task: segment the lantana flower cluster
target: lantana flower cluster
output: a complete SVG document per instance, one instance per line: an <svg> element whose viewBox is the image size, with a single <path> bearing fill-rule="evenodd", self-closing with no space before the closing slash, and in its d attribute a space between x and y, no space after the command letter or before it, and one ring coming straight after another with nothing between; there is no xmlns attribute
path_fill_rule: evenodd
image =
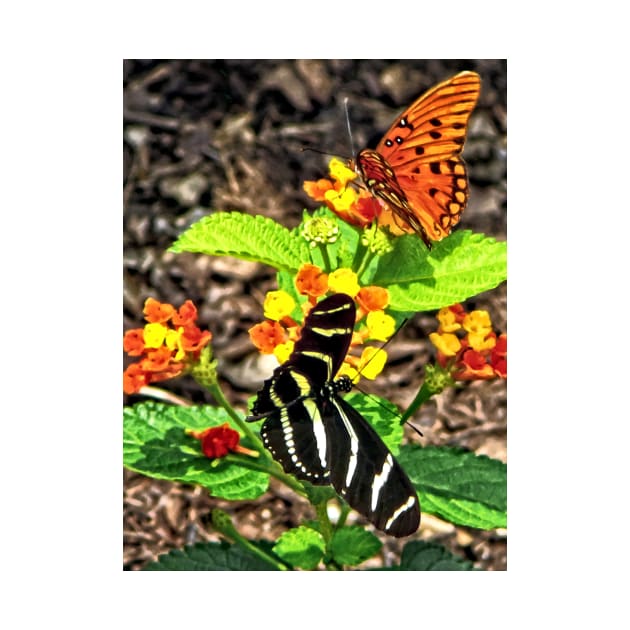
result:
<svg viewBox="0 0 630 630"><path fill-rule="evenodd" d="M145 300L144 313L147 323L143 328L133 329L126 332L123 341L124 350L131 356L142 358L137 362L129 365L123 374L123 389L126 394L138 393L143 386L178 376L197 361L202 350L212 338L210 331L202 331L196 326L197 310L192 301L188 300L178 309L167 303L162 303L152 298Z"/></svg>
<svg viewBox="0 0 630 630"><path fill-rule="evenodd" d="M364 346L359 357L349 352L337 375L348 375L356 384L361 375L372 380L382 371L388 356L381 348L363 345L369 340L385 342L395 333L395 320L384 311L389 302L389 295L386 289L376 286L361 287L358 282L357 274L347 268L342 268L328 274L315 264L304 264L297 273L295 283L298 293L309 298L300 306L304 317L317 302L319 298L329 293L344 293L354 298L357 308L357 322L362 322L359 328L353 335L350 348ZM250 328L249 333L252 341L262 354L274 354L279 363L284 363L289 357L300 335L301 325L292 318L297 306L293 297L284 290L268 292L264 302L265 321Z"/></svg>
<svg viewBox="0 0 630 630"><path fill-rule="evenodd" d="M329 164L329 172L330 178L323 178L316 181L307 181L303 182L303 188L310 198L316 201L325 203L334 213L347 223L360 227L365 227L373 223L382 211L382 207L379 201L370 194L366 189L349 186L358 176L354 171L349 168L339 159L333 158Z"/></svg>
<svg viewBox="0 0 630 630"><path fill-rule="evenodd" d="M429 335L430 340L437 349L437 361L440 366L448 369L453 379L462 381L471 380L482 380L498 377L507 378L507 334L495 335L489 314L484 310L474 310L467 313L460 303L440 309L437 317L439 324L438 331Z"/></svg>
<svg viewBox="0 0 630 630"><path fill-rule="evenodd" d="M316 181L307 181L303 182L303 188L309 197L316 201L325 203L339 218L352 225L363 228L374 224L380 227L387 227L392 235L399 236L408 232L413 232L412 228L401 223L387 205L372 195L365 187L359 184L357 188L354 184L358 177L357 172L348 166L354 166L352 161L347 165L336 157L329 162L329 178L323 178Z"/></svg>

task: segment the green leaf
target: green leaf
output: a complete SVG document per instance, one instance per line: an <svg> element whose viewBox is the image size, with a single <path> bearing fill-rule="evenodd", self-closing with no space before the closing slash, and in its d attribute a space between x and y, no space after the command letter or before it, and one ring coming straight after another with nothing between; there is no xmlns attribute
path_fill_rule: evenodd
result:
<svg viewBox="0 0 630 630"><path fill-rule="evenodd" d="M254 471L226 460L235 456L210 461L202 452L200 441L186 434L185 429L202 429L227 423L237 430L224 409L205 406L184 407L149 401L124 408L123 443L123 463L128 468L154 478L202 485L214 496L232 500L257 498L267 490L270 477L265 473Z"/></svg>
<svg viewBox="0 0 630 630"><path fill-rule="evenodd" d="M309 247L302 237L269 218L244 214L237 212L217 212L203 218L183 233L171 247L169 251L177 253L190 252L216 256L231 256L246 260L261 262L277 269L283 269L295 274L301 264L310 260Z"/></svg>
<svg viewBox="0 0 630 630"><path fill-rule="evenodd" d="M333 559L341 565L355 566L370 558L380 551L382 544L380 540L372 533L359 526L347 526L339 529L334 532L331 543L331 551Z"/></svg>
<svg viewBox="0 0 630 630"><path fill-rule="evenodd" d="M435 543L423 541L411 541L405 545L402 552L399 570L420 571L466 571L475 570L472 563L464 559L454 555L441 545Z"/></svg>
<svg viewBox="0 0 630 630"><path fill-rule="evenodd" d="M305 490L307 498L311 504L315 505L332 499L338 496L334 489L329 485L325 485L321 486L312 484L306 481L301 481Z"/></svg>
<svg viewBox="0 0 630 630"><path fill-rule="evenodd" d="M445 447L405 445L400 450L398 460L404 468L418 492L422 511L433 514L454 524L483 529L490 529L507 526L507 466L503 462L456 448Z"/></svg>
<svg viewBox="0 0 630 630"><path fill-rule="evenodd" d="M331 271L341 268L351 268L353 263L356 251L359 246L362 230L351 225L342 220L338 220L340 233L340 237L337 242L338 246L334 259L331 255L331 260L336 262ZM335 216L330 210L326 210L332 215Z"/></svg>
<svg viewBox="0 0 630 630"><path fill-rule="evenodd" d="M292 529L282 534L273 548L274 553L282 559L295 567L311 570L317 567L323 557L325 548L325 542L323 536L318 532L308 527L300 526L300 527Z"/></svg>
<svg viewBox="0 0 630 630"><path fill-rule="evenodd" d="M396 239L394 251L382 257L372 283L387 287L390 297L390 308L395 311L417 312L436 309L459 302L497 286L507 278L507 244L481 234L474 234L469 231L457 231L435 245L430 253L416 235L406 235Z"/></svg>
<svg viewBox="0 0 630 630"><path fill-rule="evenodd" d="M368 396L357 392L353 392L344 398L351 405L363 416L377 432L387 447L394 455L398 454L403 436L404 427L400 425L399 418L399 412L395 405L385 399L372 395Z"/></svg>
<svg viewBox="0 0 630 630"><path fill-rule="evenodd" d="M266 562L240 547L223 542L219 543L209 542L186 547L182 550L175 550L159 557L157 561L146 566L144 570L149 571L262 571L277 570L274 565Z"/></svg>
<svg viewBox="0 0 630 630"><path fill-rule="evenodd" d="M299 294L295 285L295 274L282 270L276 274L278 287L279 290L283 290L293 298L295 302L295 306L290 315L297 323L302 323L304 319L304 313L301 308L301 306L307 299L307 297Z"/></svg>

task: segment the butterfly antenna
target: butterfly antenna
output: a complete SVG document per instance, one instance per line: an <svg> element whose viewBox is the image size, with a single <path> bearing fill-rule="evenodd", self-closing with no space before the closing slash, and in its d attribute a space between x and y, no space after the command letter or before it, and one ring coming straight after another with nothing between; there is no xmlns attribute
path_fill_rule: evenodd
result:
<svg viewBox="0 0 630 630"><path fill-rule="evenodd" d="M352 157L356 155L353 139L351 128L350 117L349 112L348 101L348 97L344 97L344 105L346 120L347 127L350 143Z"/></svg>
<svg viewBox="0 0 630 630"><path fill-rule="evenodd" d="M376 356L379 352L383 351L388 344L395 338L398 333L404 326L407 322L409 318L405 318L400 324L397 328L394 333L372 356L365 364L363 367L363 371L367 366ZM422 437L424 437L422 433L418 428L413 425L408 421L405 422L417 433ZM391 414L391 410L389 409L378 400L374 399L376 403L380 406L386 411ZM367 392L363 391L358 385L354 385L355 388L366 396L370 396ZM359 376L362 372L358 372Z"/></svg>
<svg viewBox="0 0 630 630"><path fill-rule="evenodd" d="M302 152L310 151L313 152L331 157L338 157L338 155L311 147L301 147L300 150ZM344 156L339 156L346 160L350 160L352 158Z"/></svg>
<svg viewBox="0 0 630 630"><path fill-rule="evenodd" d="M374 359L379 352L384 350L390 342L392 342L399 332L406 324L408 322L408 318L404 318L392 335L370 358L363 367L363 370ZM361 374L359 371L359 375Z"/></svg>
<svg viewBox="0 0 630 630"><path fill-rule="evenodd" d="M424 437L423 433L416 427L408 421L407 420L405 424L406 424L412 428L419 436Z"/></svg>

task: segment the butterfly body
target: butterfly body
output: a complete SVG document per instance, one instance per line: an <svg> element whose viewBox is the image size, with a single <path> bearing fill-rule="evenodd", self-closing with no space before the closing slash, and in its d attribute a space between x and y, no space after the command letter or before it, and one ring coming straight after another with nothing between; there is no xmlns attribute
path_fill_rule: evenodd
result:
<svg viewBox="0 0 630 630"><path fill-rule="evenodd" d="M432 241L438 241L447 236L459 220L468 200L469 192L465 165L461 157L469 118L478 98L481 84L479 75L473 72L461 72L425 93L397 118L374 150L364 148L356 157L355 168L368 189L385 206L378 222L389 226L395 233L416 232L430 249Z"/></svg>

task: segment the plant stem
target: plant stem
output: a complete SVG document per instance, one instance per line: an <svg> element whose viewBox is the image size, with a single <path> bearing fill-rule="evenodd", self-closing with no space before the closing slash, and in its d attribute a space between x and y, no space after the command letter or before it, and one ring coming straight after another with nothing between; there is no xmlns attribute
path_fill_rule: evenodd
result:
<svg viewBox="0 0 630 630"><path fill-rule="evenodd" d="M332 559L331 546L333 531L333 527L328 516L327 507L328 500L324 500L316 504L315 506L319 524L320 525L319 530L325 542L326 549L324 562L327 570L341 570L340 566L336 561Z"/></svg>
<svg viewBox="0 0 630 630"><path fill-rule="evenodd" d="M270 458L260 461L251 457L230 453L223 458L226 462L234 463L245 468L258 472L262 472L274 477L288 486L301 496L307 498L307 494L302 485L296 478L284 472L279 464Z"/></svg>
<svg viewBox="0 0 630 630"><path fill-rule="evenodd" d="M426 381L424 381L415 398L401 417L400 424L404 424L418 409L422 404L430 399L436 392L432 388L427 385Z"/></svg>
<svg viewBox="0 0 630 630"><path fill-rule="evenodd" d="M262 442L251 429L248 423L244 421L238 413L234 410L225 397L217 382L214 384L209 386L208 388L213 397L216 401L228 414L243 432L255 449L265 455L267 452Z"/></svg>
<svg viewBox="0 0 630 630"><path fill-rule="evenodd" d="M333 529L327 511L327 500L316 503L316 512L320 526L320 531L326 543L327 548L332 537Z"/></svg>
<svg viewBox="0 0 630 630"><path fill-rule="evenodd" d="M228 514L218 509L212 510L212 522L216 530L225 536L231 539L245 549L265 562L274 566L279 570L284 571L289 570L286 566L275 558L249 541L238 532L232 523Z"/></svg>
<svg viewBox="0 0 630 630"><path fill-rule="evenodd" d="M319 247L324 263L325 270L329 273L332 269L331 268L330 258L328 254L327 246L325 243L321 243Z"/></svg>
<svg viewBox="0 0 630 630"><path fill-rule="evenodd" d="M365 253L361 261L359 268L357 272L357 277L360 279L362 275L368 266L375 254L371 252L365 248Z"/></svg>
<svg viewBox="0 0 630 630"><path fill-rule="evenodd" d="M337 522L337 527L340 528L344 526L348 515L350 511L350 506L344 501L340 502L341 509L339 518Z"/></svg>

